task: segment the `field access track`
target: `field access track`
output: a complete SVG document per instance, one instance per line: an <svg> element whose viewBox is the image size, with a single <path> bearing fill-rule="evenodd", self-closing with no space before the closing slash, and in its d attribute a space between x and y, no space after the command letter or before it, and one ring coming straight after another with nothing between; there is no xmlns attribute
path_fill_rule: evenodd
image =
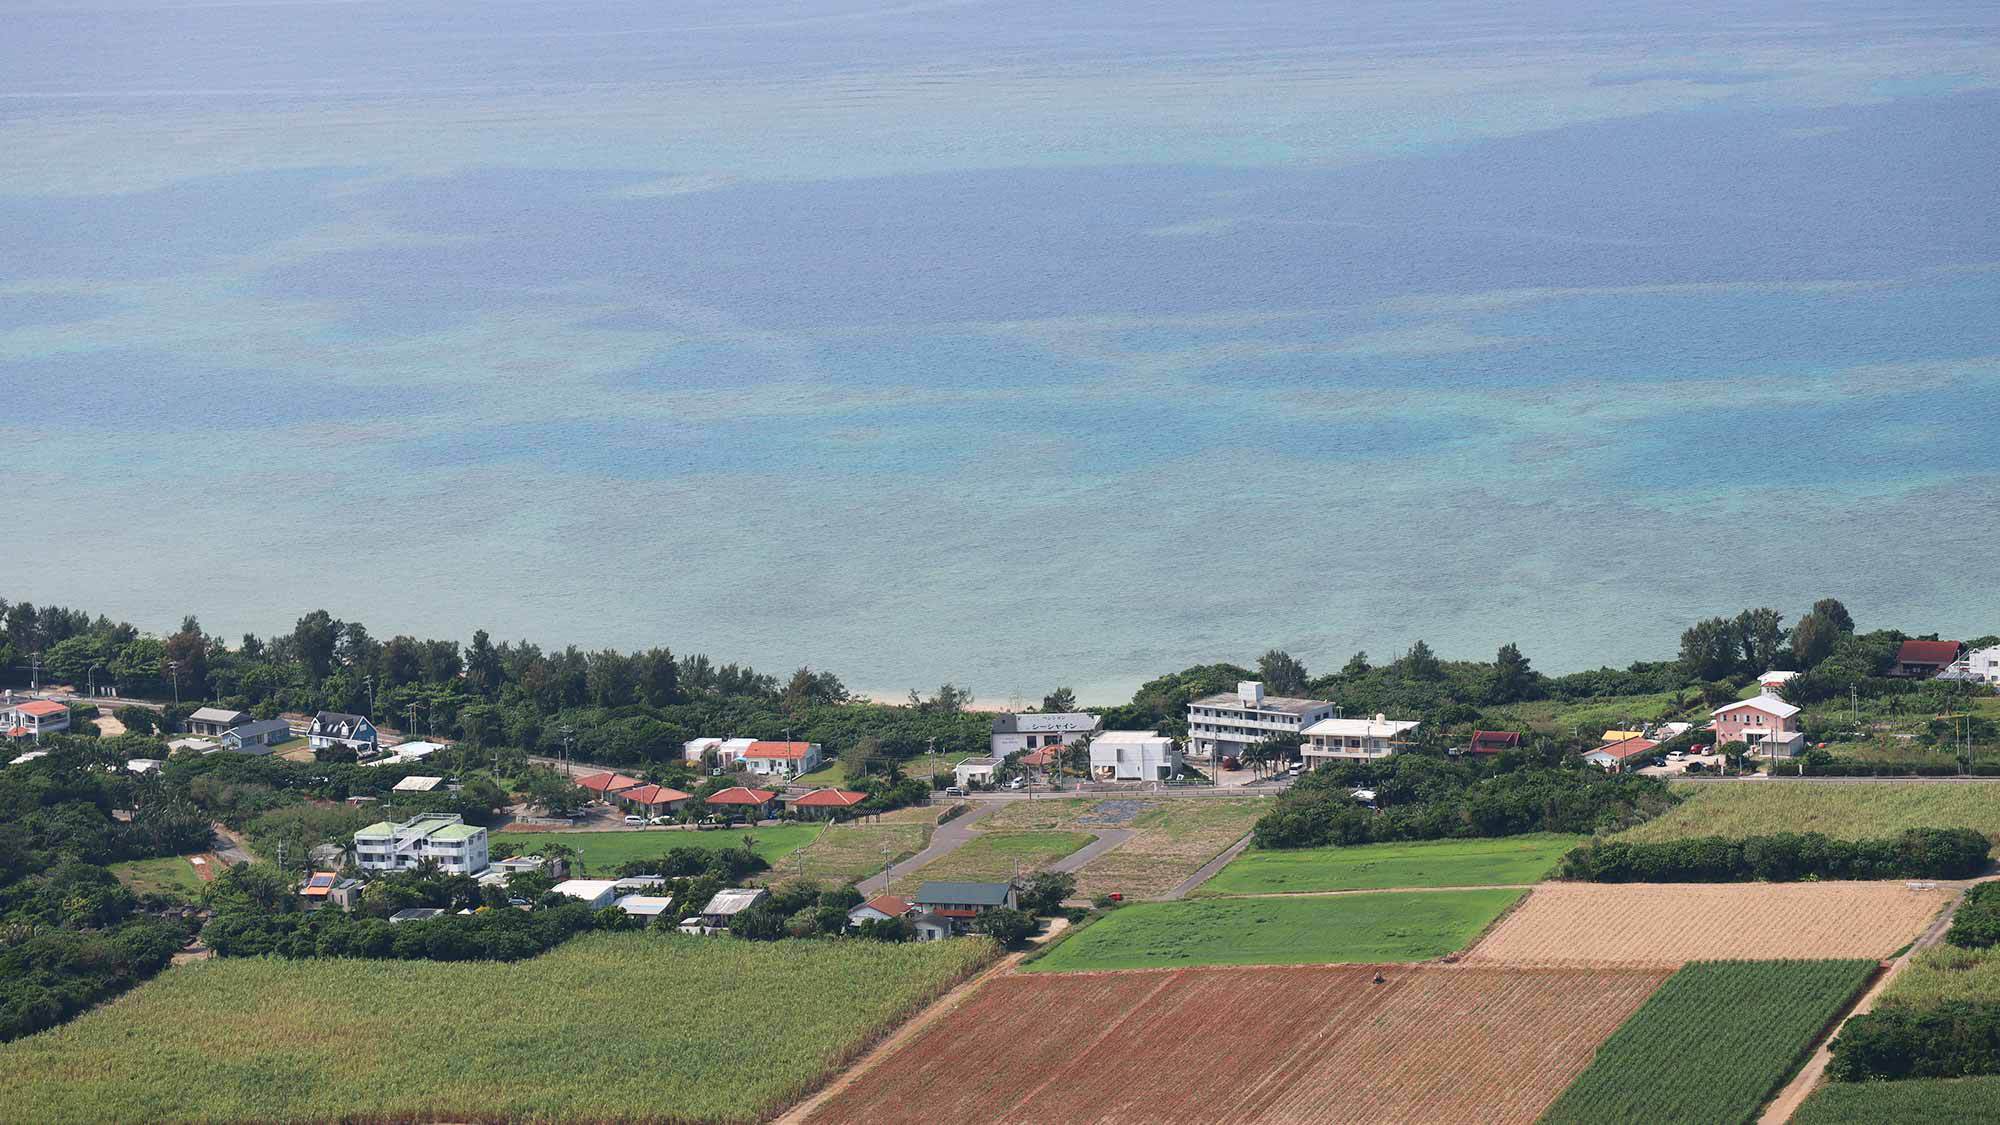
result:
<svg viewBox="0 0 2000 1125"><path fill-rule="evenodd" d="M1689 961L1711 959L1862 958L1880 960L1914 940L1956 893L1947 886L1918 888L1902 882L1815 882L1782 884L1542 884L1465 955L1464 963L1557 967L1632 965L1676 967Z"/></svg>
<svg viewBox="0 0 2000 1125"><path fill-rule="evenodd" d="M1027 1125L1361 1122L1533 1122L1589 1063L1595 1050L1669 975L1646 967L1594 970L1386 965L1179 969L1159 971L1005 975L991 979L952 1011L860 1073L806 1118L813 1125L959 1120ZM966 1059L990 1058L995 1044L1005 1044L1005 1065L966 1066ZM1163 1050L1187 1065L1162 1067Z"/></svg>

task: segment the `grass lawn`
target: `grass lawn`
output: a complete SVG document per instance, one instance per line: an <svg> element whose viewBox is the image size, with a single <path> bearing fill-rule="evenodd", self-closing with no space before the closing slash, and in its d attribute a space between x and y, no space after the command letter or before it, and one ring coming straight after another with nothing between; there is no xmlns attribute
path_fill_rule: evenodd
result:
<svg viewBox="0 0 2000 1125"><path fill-rule="evenodd" d="M646 932L584 935L546 955L517 963L219 959L180 966L63 1027L0 1047L0 1118L49 1124L118 1121L583 1121L680 1119L725 1122L757 1121L814 1086L910 1012L991 958L992 946L981 939L895 945L859 941L748 942ZM409 1039L418 1025L448 1027L449 1050L415 1050ZM809 1003L787 982L810 981Z"/></svg>
<svg viewBox="0 0 2000 1125"><path fill-rule="evenodd" d="M778 860L759 881L773 883L798 878L809 878L829 884L855 882L886 867L892 861L913 855L925 848L934 829L935 810L920 808L893 811L877 821L828 825L813 842ZM921 813L922 817L905 817L903 813Z"/></svg>
<svg viewBox="0 0 2000 1125"><path fill-rule="evenodd" d="M752 851L773 865L816 839L823 826L812 824L765 828L698 831L665 829L537 832L510 831L493 834L492 843L515 845L518 854L532 854L550 842L575 848L587 873L607 871L629 860L657 858L678 847L698 847L717 851L739 845L746 835L753 839Z"/></svg>
<svg viewBox="0 0 2000 1125"><path fill-rule="evenodd" d="M1480 886L1539 882L1565 852L1583 842L1585 837L1544 834L1487 839L1430 841L1275 851L1247 850L1197 890L1199 894L1251 894L1412 887Z"/></svg>
<svg viewBox="0 0 2000 1125"><path fill-rule="evenodd" d="M1625 1122L1684 1123L1688 1125L1719 1125L1754 1121L1761 1106L1792 1075L1826 1025L1862 990L1876 965L1868 960L1842 961L1732 961L1691 963L1676 973L1599 1048L1591 1064L1541 1118L1541 1125L1612 1125Z"/></svg>
<svg viewBox="0 0 2000 1125"><path fill-rule="evenodd" d="M199 897L205 885L186 857L163 857L143 860L129 861L110 865L109 870L135 894L160 893L178 895L187 898Z"/></svg>
<svg viewBox="0 0 2000 1125"><path fill-rule="evenodd" d="M1580 729L1584 735L1594 737L1606 729L1628 729L1648 721L1657 722L1676 717L1680 710L1676 705L1680 693L1662 692L1638 695L1608 697L1572 702L1545 700L1512 704L1492 709L1488 715L1498 717L1507 725L1521 724L1538 733L1568 735Z"/></svg>
<svg viewBox="0 0 2000 1125"><path fill-rule="evenodd" d="M795 779L797 784L814 787L840 787L846 785L846 773L843 765L837 758L818 770L802 775Z"/></svg>
<svg viewBox="0 0 2000 1125"><path fill-rule="evenodd" d="M1026 968L1043 972L1226 965L1405 962L1431 959L1463 948L1524 893L1517 890L1475 890L1278 898L1213 898L1142 904L1119 909L1072 936Z"/></svg>
<svg viewBox="0 0 2000 1125"><path fill-rule="evenodd" d="M1970 949L1940 944L1918 953L1880 998L1876 1010L1900 1009L1920 1011L1954 1000L1964 1000L1982 1003L2000 1003L2000 947Z"/></svg>
<svg viewBox="0 0 2000 1125"><path fill-rule="evenodd" d="M1078 832L1043 831L1039 832L989 832L976 837L957 850L898 880L891 889L898 893L914 892L929 881L1000 881L1031 873L1091 843L1093 836Z"/></svg>
<svg viewBox="0 0 2000 1125"><path fill-rule="evenodd" d="M1730 783L1685 783L1677 788L1687 800L1653 820L1611 837L1619 841L1655 842L1705 836L1741 837L1786 832L1818 832L1839 839L1858 839L1893 835L1910 827L1972 827L2000 841L2000 783L1907 783L1827 784L1770 781Z"/></svg>
<svg viewBox="0 0 2000 1125"><path fill-rule="evenodd" d="M1078 894L1087 898L1116 891L1131 899L1162 896L1250 831L1257 818L1270 808L1268 799L1142 799L1110 797L1014 802L984 823L989 829L1057 829L1086 832L1118 827L1136 833L1131 839L1097 858L1078 872Z"/></svg>

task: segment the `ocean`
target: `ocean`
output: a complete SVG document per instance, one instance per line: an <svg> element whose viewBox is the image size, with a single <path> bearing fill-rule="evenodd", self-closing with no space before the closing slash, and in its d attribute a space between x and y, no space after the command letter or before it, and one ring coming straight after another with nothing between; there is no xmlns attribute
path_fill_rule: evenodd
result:
<svg viewBox="0 0 2000 1125"><path fill-rule="evenodd" d="M1286 647L1316 671L1425 640L1445 656L1485 659L1510 640L1549 672L1669 656L1694 618L1840 596L1863 625L1966 635L2000 631L2000 7L1983 3L1492 3L458 2L427 0L0 0L0 481L8 501L0 597L83 606L163 631L195 612L211 632L271 634L313 607L390 632L696 651L781 674L807 664L887 695L952 681L1002 703L1071 685L1086 702L1115 702L1154 673Z"/></svg>

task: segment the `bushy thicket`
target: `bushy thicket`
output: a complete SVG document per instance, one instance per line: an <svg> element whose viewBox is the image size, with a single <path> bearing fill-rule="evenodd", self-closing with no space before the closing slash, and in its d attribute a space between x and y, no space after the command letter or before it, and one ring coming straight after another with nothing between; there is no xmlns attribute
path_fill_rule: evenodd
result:
<svg viewBox="0 0 2000 1125"><path fill-rule="evenodd" d="M1971 888L1962 901L1945 938L1948 943L1965 948L1988 948L2000 943L2000 883L1984 883Z"/></svg>
<svg viewBox="0 0 2000 1125"><path fill-rule="evenodd" d="M1257 846L1277 849L1404 840L1507 836L1535 832L1585 833L1635 822L1670 807L1677 800L1660 780L1633 774L1607 774L1591 765L1550 765L1530 755L1504 754L1491 761L1453 761L1425 754L1404 753L1380 763L1320 767L1300 779L1254 827ZM1375 790L1379 811L1363 808L1350 795L1356 787Z"/></svg>
<svg viewBox="0 0 2000 1125"><path fill-rule="evenodd" d="M470 914L449 914L398 923L326 909L309 913L232 912L213 919L203 931L204 940L221 956L275 955L293 959L347 957L450 961L483 960L511 961L537 955L599 925L598 914L580 902L529 911L506 908L485 908Z"/></svg>
<svg viewBox="0 0 2000 1125"><path fill-rule="evenodd" d="M1851 1018L1833 1043L1829 1076L1838 1081L1859 1081L1976 1076L2000 1073L2000 1003L1965 1001L1947 1001L1921 1010L1884 1009Z"/></svg>
<svg viewBox="0 0 2000 1125"><path fill-rule="evenodd" d="M122 992L160 971L187 938L180 926L156 921L133 921L108 930L87 932L50 931L0 950L0 1042L55 1026L104 999Z"/></svg>
<svg viewBox="0 0 2000 1125"><path fill-rule="evenodd" d="M2000 776L2000 763L1991 762L1977 763L1969 771L1954 761L1926 762L1902 762L1839 758L1823 751L1810 751L1801 758L1802 772L1805 776L1841 777L1956 776L1968 772L1975 776Z"/></svg>
<svg viewBox="0 0 2000 1125"><path fill-rule="evenodd" d="M1655 843L1596 842L1571 850L1558 867L1558 878L1595 882L1688 882L1793 881L1809 878L1854 879L1924 878L1955 879L1978 874L1989 865L1990 842L1982 833L1969 829L1914 828L1893 837L1855 841L1837 840L1818 833L1769 835L1744 838L1706 837Z"/></svg>

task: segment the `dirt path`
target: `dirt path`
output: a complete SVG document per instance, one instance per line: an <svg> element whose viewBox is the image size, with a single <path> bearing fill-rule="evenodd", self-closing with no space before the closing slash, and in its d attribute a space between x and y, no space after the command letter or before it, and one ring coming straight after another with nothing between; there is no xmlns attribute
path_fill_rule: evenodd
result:
<svg viewBox="0 0 2000 1125"><path fill-rule="evenodd" d="M958 849L977 836L974 825L1000 811L1003 806L997 803L980 805L940 826L935 830L927 847L910 858L894 864L857 884L857 889L864 895L871 896L885 892L896 877L913 872Z"/></svg>
<svg viewBox="0 0 2000 1125"><path fill-rule="evenodd" d="M1022 950L1004 955L992 965L947 992L871 1049L813 1095L793 1107L775 1120L774 1125L801 1125L826 1101L849 1087L905 1043L954 1010L989 980L1013 969L1031 950ZM1048 932L1036 941L1037 946L1053 938L1067 928L1067 919L1054 919Z"/></svg>
<svg viewBox="0 0 2000 1125"><path fill-rule="evenodd" d="M1093 842L1048 866L1047 870L1058 872L1073 872L1107 852L1125 843L1135 835L1134 830L1103 828L1093 830L1097 837Z"/></svg>
<svg viewBox="0 0 2000 1125"><path fill-rule="evenodd" d="M1196 870L1193 874L1179 883L1164 896L1166 900L1175 900L1183 898L1214 875L1248 848L1253 839L1253 834L1247 834Z"/></svg>
<svg viewBox="0 0 2000 1125"><path fill-rule="evenodd" d="M1976 883L1990 881L2000 876L1988 876L1962 884L1959 896L1951 902L1901 956L1897 957L1847 1013L1825 1036L1801 1070L1776 1096L1759 1119L1759 1125L1785 1125L1817 1088L1831 1061L1831 1045L1848 1020L1871 1011L1881 996L1916 955L1939 942L1947 931L1966 890Z"/></svg>

